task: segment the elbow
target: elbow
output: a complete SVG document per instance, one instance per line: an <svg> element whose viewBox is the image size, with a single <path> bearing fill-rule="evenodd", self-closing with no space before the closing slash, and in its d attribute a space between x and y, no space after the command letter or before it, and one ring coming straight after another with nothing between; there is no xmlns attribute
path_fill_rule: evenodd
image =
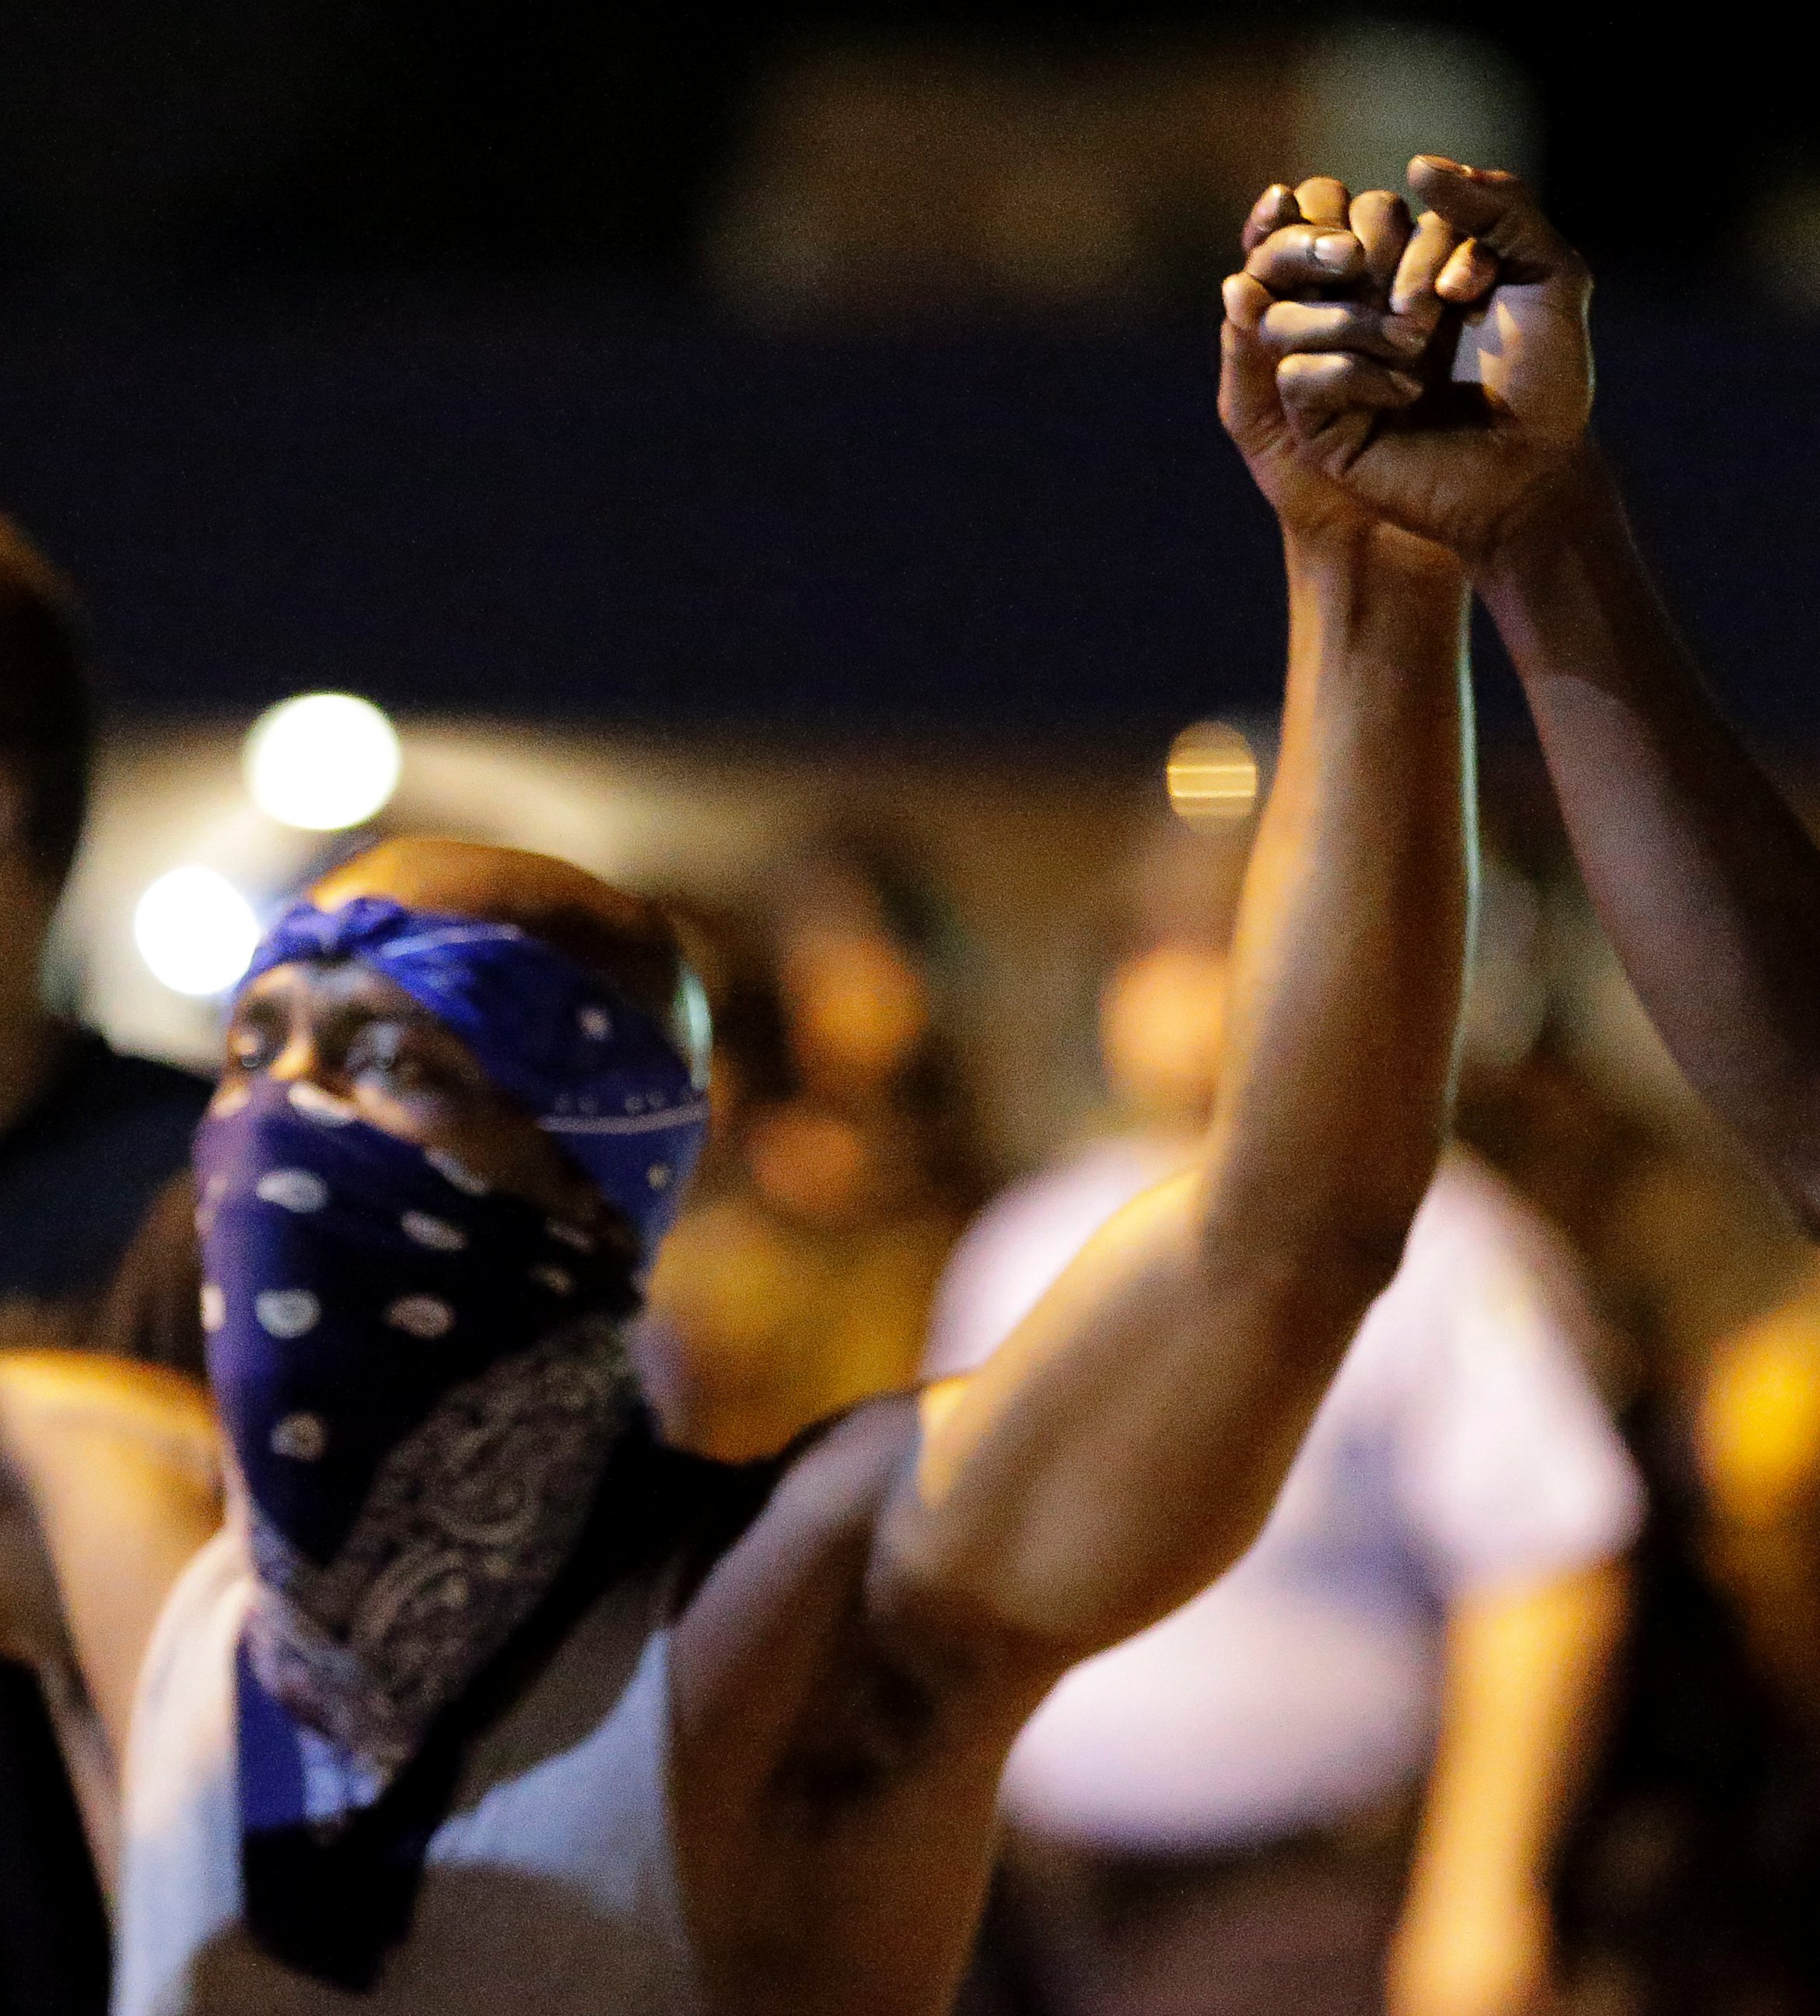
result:
<svg viewBox="0 0 1820 2016"><path fill-rule="evenodd" d="M1405 1214L1340 1218L1329 1222L1323 1235L1308 1241L1306 1263L1316 1277L1312 1296L1302 1298L1317 1319L1325 1316L1340 1334L1341 1348L1349 1343L1369 1309L1390 1286L1403 1264L1414 1209Z"/></svg>
<svg viewBox="0 0 1820 2016"><path fill-rule="evenodd" d="M1235 1499L1250 1506L1257 1517L1227 1558L1236 1558L1267 1515L1295 1449L1372 1305L1390 1284L1401 1262L1402 1240L1394 1230L1374 1226L1304 1240L1292 1240L1214 1255L1203 1273L1196 1296L1207 1313L1203 1331L1225 1339L1223 1373L1237 1406L1253 1424L1244 1450L1233 1449L1228 1459L1235 1481Z"/></svg>
<svg viewBox="0 0 1820 2016"><path fill-rule="evenodd" d="M1096 1628L1069 1632L1045 1615L1024 1614L1031 1591L1016 1573L1008 1573L1004 1544L948 1549L940 1544L904 1546L901 1519L887 1521L865 1577L865 1604L876 1644L896 1672L932 1702L967 1699L995 1704L997 1712L1009 1714L1013 1730L1024 1720L1064 1670L1104 1648L1115 1634Z"/></svg>
<svg viewBox="0 0 1820 2016"><path fill-rule="evenodd" d="M1381 1209L1341 1219L1329 1231L1323 1243L1331 1256L1329 1265L1364 1308L1387 1291L1402 1266L1419 1199L1405 1208Z"/></svg>
<svg viewBox="0 0 1820 2016"><path fill-rule="evenodd" d="M1325 1388L1372 1305L1390 1286L1401 1266L1413 1213L1369 1210L1312 1213L1279 1228L1273 1237L1216 1235L1206 1255L1199 1291L1207 1306L1229 1327L1238 1313L1242 1330L1271 1340L1271 1359L1283 1381L1283 1402L1297 1413Z"/></svg>
<svg viewBox="0 0 1820 2016"><path fill-rule="evenodd" d="M1219 1221L1210 1226L1207 1251L1209 1274L1229 1282L1236 1273L1246 1275L1272 1299L1307 1309L1311 1302L1332 1305L1338 1313L1356 1311L1355 1320L1390 1285L1401 1266L1419 1198L1406 1205L1375 1197L1305 1201L1261 1237L1256 1226Z"/></svg>
<svg viewBox="0 0 1820 2016"><path fill-rule="evenodd" d="M1352 1131L1323 1143L1319 1155L1215 1157L1209 1168L1202 1197L1203 1248L1228 1280L1235 1269L1256 1273L1261 1269L1289 1280L1318 1280L1364 1309L1387 1287L1401 1266L1411 1229L1430 1187L1447 1139L1446 1120L1438 1109L1419 1127Z"/></svg>

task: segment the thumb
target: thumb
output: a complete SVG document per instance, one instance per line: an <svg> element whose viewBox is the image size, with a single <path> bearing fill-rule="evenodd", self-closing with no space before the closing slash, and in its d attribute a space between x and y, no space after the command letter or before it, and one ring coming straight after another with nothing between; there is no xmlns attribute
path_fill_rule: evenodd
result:
<svg viewBox="0 0 1820 2016"><path fill-rule="evenodd" d="M1246 274L1229 275L1221 287L1225 315L1221 330L1221 367L1219 399L1221 417L1227 429L1242 445L1258 427L1282 423L1283 417L1277 387L1275 362L1261 340L1260 324L1273 298L1258 281Z"/></svg>
<svg viewBox="0 0 1820 2016"><path fill-rule="evenodd" d="M1497 255L1515 280L1544 279L1578 265L1577 254L1546 218L1522 179L1505 171L1469 167L1438 155L1419 155L1411 161L1407 175L1410 186L1420 199L1465 236L1477 238Z"/></svg>

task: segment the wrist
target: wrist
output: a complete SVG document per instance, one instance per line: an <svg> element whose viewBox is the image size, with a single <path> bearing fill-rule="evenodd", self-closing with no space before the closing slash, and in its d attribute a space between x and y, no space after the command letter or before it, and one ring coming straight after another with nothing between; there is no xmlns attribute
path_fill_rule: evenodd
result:
<svg viewBox="0 0 1820 2016"><path fill-rule="evenodd" d="M1465 592L1469 579L1463 562L1446 547L1381 520L1339 527L1283 524L1286 563L1292 581L1313 580L1360 588L1406 591L1415 588L1430 593Z"/></svg>
<svg viewBox="0 0 1820 2016"><path fill-rule="evenodd" d="M1285 527L1285 552L1293 619L1315 621L1322 629L1351 637L1358 663L1401 664L1413 668L1437 654L1454 665L1462 643L1470 588L1465 567L1447 549L1382 523L1365 525L1343 536Z"/></svg>
<svg viewBox="0 0 1820 2016"><path fill-rule="evenodd" d="M1501 599L1523 594L1555 571L1569 556L1617 539L1628 543L1628 528L1610 470L1598 447L1588 436L1563 462L1552 480L1538 485L1472 567L1475 585L1494 610Z"/></svg>

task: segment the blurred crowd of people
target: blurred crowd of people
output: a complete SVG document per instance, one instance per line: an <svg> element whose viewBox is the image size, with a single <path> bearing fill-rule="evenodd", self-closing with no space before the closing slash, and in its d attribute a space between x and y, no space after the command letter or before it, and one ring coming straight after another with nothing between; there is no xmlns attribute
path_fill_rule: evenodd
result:
<svg viewBox="0 0 1820 2016"><path fill-rule="evenodd" d="M1459 1131L1397 1283L1372 1313L1253 1553L1196 1604L1065 1681L1020 1740L1005 1783L1002 1862L963 2008L971 2016L1266 2016L1275 2010L1448 2016L1559 2007L1588 2012L1798 2011L1820 2005L1820 1954L1802 1928L1820 1861L1820 1292L1762 1220L1763 1199L1712 1144L1614 1093L1546 1013L1519 1053L1469 1052ZM967 969L962 923L901 837L835 823L793 863L769 916L671 895L713 998L715 1131L691 1202L653 1283L640 1369L672 1435L727 1459L772 1453L865 1395L981 1363L1102 1222L1186 1159L1215 1096L1218 1015L1244 846L1168 817L1159 782L1154 806L1133 808L1131 852L1080 900L1105 951L1096 1019L1103 1089L1092 1127L1037 1174L1006 1172L977 1118L955 999ZM1726 1229L1790 1272L1786 1299L1738 1326L1703 1330L1702 1258Z"/></svg>
<svg viewBox="0 0 1820 2016"><path fill-rule="evenodd" d="M1002 1866L963 2007L972 2016L1264 2016L1275 2010L1450 2016L1558 2007L1592 2012L1791 2011L1820 2006L1820 1966L1803 1906L1820 1870L1820 1293L1764 1218L1762 1197L1714 1147L1602 1084L1559 1023L1545 1014L1519 1054L1468 1055L1458 1143L1419 1222L1402 1274L1367 1322L1261 1539L1239 1568L1171 1620L1071 1675L1024 1733L1006 1774ZM964 961L959 924L912 855L878 833L835 828L781 880L789 898L765 920L679 900L715 1010L715 1138L692 1202L653 1282L642 1369L674 1435L724 1457L771 1453L865 1395L983 1363L1100 1223L1187 1158L1214 1100L1218 1004L1244 848L1167 817L1159 789L1124 861L1081 899L1106 944L1097 1020L1104 1089L1095 1123L1045 1170L1008 1183L970 1114L967 1060L951 1007ZM1757 1276L1788 1272L1786 1298L1738 1327L1702 1330L1706 1247L1729 1235L1756 1250Z"/></svg>
<svg viewBox="0 0 1820 2016"><path fill-rule="evenodd" d="M969 2016L1488 2015L1556 2007L1598 2016L1804 2011L1820 2005L1820 1954L1806 1930L1820 1859L1820 1291L1797 1269L1783 1301L1734 1329L1702 1330L1701 1262L1716 1225L1785 1260L1754 1188L1713 1148L1606 1085L1547 1016L1519 1055L1468 1056L1458 1144L1418 1225L1403 1275L1372 1314L1252 1555L1196 1604L1065 1681L1020 1740L1005 1784L1002 1862L963 2008ZM1106 947L1097 1015L1103 1094L1088 1139L1059 1142L1052 1167L1008 1183L970 1111L967 1061L952 1007L966 967L960 923L912 853L881 833L836 826L780 880L789 898L769 918L676 900L714 999L714 1147L653 1288L642 1368L674 1434L725 1457L770 1453L865 1395L978 1365L1119 1205L1184 1162L1214 1097L1218 1013L1244 848L1171 819L1156 805L1133 815L1131 853L1081 900Z"/></svg>
<svg viewBox="0 0 1820 2016"><path fill-rule="evenodd" d="M1516 2015L1554 2007L1595 2016L1788 2016L1820 2006L1811 1899L1820 1874L1820 1282L1797 1273L1782 1301L1718 1335L1688 1317L1686 1226L1727 1203L1702 1144L1612 1097L1546 1013L1516 1051L1468 1058L1458 1141L1418 1222L1402 1272L1361 1330L1262 1538L1239 1568L1171 1619L1070 1675L1025 1732L1006 1774L1001 1867L962 2007L968 2016ZM673 1441L729 1463L771 1456L863 1399L980 1364L1101 1222L1184 1162L1215 1098L1218 1011L1243 851L1242 822L1209 836L1171 818L1134 805L1131 853L1079 900L1105 948L1097 1025L1104 1089L1089 1139L1057 1139L1046 1170L1012 1170L980 1118L966 1031L967 927L911 841L830 808L829 825L772 877L763 906L664 889L713 1010L712 1134L685 1212L653 1278L636 1349L642 1384ZM207 1087L51 1013L33 982L81 823L92 731L62 589L21 540L0 550L0 898L9 955L0 989L0 1342L89 1342L198 1370L184 1157ZM16 1494L9 1492L0 1577L0 2007L99 2008L110 1868L84 1786L86 1718Z"/></svg>

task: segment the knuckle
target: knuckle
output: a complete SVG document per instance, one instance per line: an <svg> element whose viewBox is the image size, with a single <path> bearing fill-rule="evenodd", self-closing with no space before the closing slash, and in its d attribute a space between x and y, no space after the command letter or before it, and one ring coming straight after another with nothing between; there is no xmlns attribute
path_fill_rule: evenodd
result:
<svg viewBox="0 0 1820 2016"><path fill-rule="evenodd" d="M1316 396L1328 387L1343 380L1350 360L1332 354L1316 355L1297 352L1280 361L1277 372L1278 383L1285 397L1304 399Z"/></svg>

